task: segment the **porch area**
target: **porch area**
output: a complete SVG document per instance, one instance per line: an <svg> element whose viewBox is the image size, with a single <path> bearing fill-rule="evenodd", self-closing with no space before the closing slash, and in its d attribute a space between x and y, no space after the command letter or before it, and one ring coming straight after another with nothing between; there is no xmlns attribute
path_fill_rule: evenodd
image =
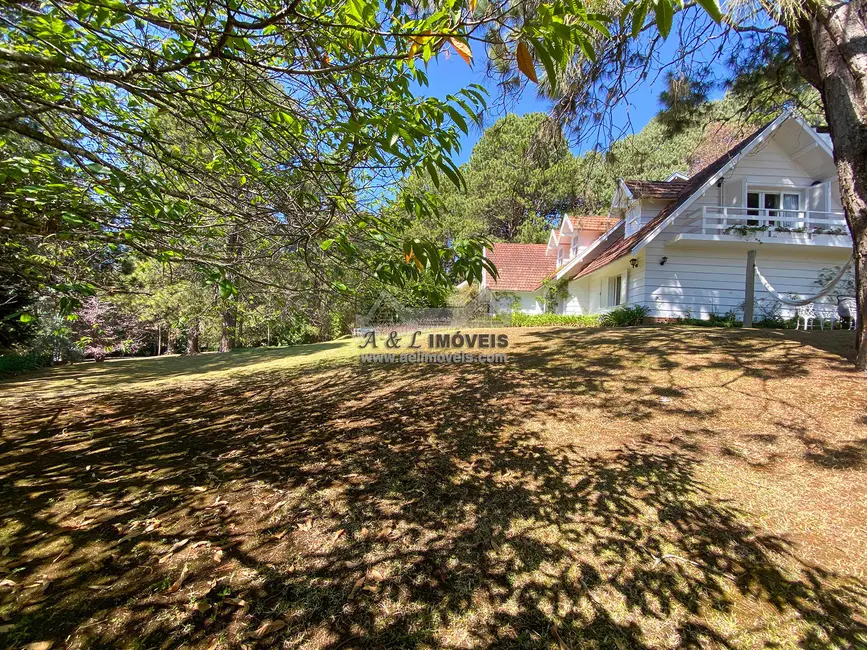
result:
<svg viewBox="0 0 867 650"><path fill-rule="evenodd" d="M851 248L852 242L848 226L843 212L829 211L795 210L704 205L688 215L681 232L673 238L669 245L675 245L679 242L694 245L704 242L725 241L735 243L753 244L757 241L771 245L801 245L838 248Z"/></svg>

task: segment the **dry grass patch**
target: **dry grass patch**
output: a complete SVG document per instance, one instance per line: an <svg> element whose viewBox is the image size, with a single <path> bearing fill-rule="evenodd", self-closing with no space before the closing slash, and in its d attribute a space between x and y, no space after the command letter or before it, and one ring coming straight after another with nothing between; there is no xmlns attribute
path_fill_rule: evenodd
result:
<svg viewBox="0 0 867 650"><path fill-rule="evenodd" d="M296 350L248 351L230 355L133 361L64 369L0 384L3 433L0 460L3 511L0 526L0 645L53 641L56 647L231 648L483 647L591 648L852 648L867 645L867 529L867 393L864 379L849 370L850 333L747 332L683 328L646 328L625 330L511 329L507 365L361 366L349 342Z"/></svg>

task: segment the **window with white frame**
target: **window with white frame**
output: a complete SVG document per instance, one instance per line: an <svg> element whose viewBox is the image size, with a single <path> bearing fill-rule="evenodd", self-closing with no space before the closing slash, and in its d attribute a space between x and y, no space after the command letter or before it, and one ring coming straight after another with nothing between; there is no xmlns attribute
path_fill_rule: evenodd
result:
<svg viewBox="0 0 867 650"><path fill-rule="evenodd" d="M625 217L626 221L625 230L625 235L628 236L639 230L641 226L641 210L639 202L635 202L626 213Z"/></svg>
<svg viewBox="0 0 867 650"><path fill-rule="evenodd" d="M605 297L605 307L614 307L620 305L625 304L626 300L626 274L625 272L616 276L612 276L607 279L607 291Z"/></svg>
<svg viewBox="0 0 867 650"><path fill-rule="evenodd" d="M753 226L764 225L785 227L789 228L796 227L796 222L800 219L801 195L797 192L751 190L747 192L747 224Z"/></svg>

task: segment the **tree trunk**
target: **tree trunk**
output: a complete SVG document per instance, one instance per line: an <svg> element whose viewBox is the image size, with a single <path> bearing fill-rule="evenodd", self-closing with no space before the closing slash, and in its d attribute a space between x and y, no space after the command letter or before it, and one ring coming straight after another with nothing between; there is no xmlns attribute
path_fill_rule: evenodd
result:
<svg viewBox="0 0 867 650"><path fill-rule="evenodd" d="M191 355L194 354L198 354L200 350L199 343L199 320L194 320L190 326L187 333L187 354Z"/></svg>
<svg viewBox="0 0 867 650"><path fill-rule="evenodd" d="M834 156L843 204L853 240L857 294L856 369L867 372L867 46L867 16L863 0L849 3L828 3L824 0L815 0L806 4L809 15L803 16L787 28L795 59L800 72L821 94L834 149Z"/></svg>
<svg viewBox="0 0 867 650"><path fill-rule="evenodd" d="M234 311L230 304L222 313L221 336L219 352L229 352L235 345L235 336L236 320Z"/></svg>
<svg viewBox="0 0 867 650"><path fill-rule="evenodd" d="M219 349L220 352L228 352L236 346L237 338L237 302L233 301L229 298L224 298L224 309L222 314L221 333L221 337ZM227 252L236 262L240 262L242 251L242 244L238 225L234 226L227 239ZM234 274L229 273L226 278L234 282L235 279Z"/></svg>
<svg viewBox="0 0 867 650"><path fill-rule="evenodd" d="M156 352L156 356L160 356L161 352L162 342L162 331L161 324L158 324L157 331L157 339Z"/></svg>

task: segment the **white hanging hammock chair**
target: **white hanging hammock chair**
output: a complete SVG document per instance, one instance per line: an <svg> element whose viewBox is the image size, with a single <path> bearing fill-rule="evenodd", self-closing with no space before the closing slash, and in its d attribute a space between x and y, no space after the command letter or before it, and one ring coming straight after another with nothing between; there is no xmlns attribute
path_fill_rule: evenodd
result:
<svg viewBox="0 0 867 650"><path fill-rule="evenodd" d="M829 294L848 271L853 259L851 255L836 277L818 293L810 297L796 300L785 298L778 292L774 288L760 272L758 265L754 268L760 281L766 290L777 300L784 304L797 307L807 305L821 299Z"/></svg>

